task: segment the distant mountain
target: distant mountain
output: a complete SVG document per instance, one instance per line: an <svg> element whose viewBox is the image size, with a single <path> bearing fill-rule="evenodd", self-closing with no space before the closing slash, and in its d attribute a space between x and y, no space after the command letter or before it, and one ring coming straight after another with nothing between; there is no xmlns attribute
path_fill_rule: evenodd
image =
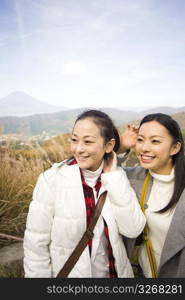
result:
<svg viewBox="0 0 185 300"><path fill-rule="evenodd" d="M127 123L136 118L137 118L138 114L137 112L129 110L122 110L114 108L110 108L102 107L100 108L98 108L108 114L110 116L117 126L118 126L124 123Z"/></svg>
<svg viewBox="0 0 185 300"><path fill-rule="evenodd" d="M182 130L185 130L185 107L183 107L175 108L174 110L169 107L168 108L167 113L164 108L165 107L161 107L156 108L155 110L155 108L151 110L152 109L142 112L140 112L135 120L134 119L130 122L139 125L140 122L143 117L149 114L156 113L164 113L172 116L173 119L177 121ZM124 130L127 124L125 123L123 123L119 128L121 132ZM178 111L180 112L175 112ZM170 113L171 112L173 113Z"/></svg>
<svg viewBox="0 0 185 300"><path fill-rule="evenodd" d="M61 111L56 113L48 114L39 114L30 116L22 117L15 117L11 116L5 117L0 117L0 127L1 131L5 134L14 133L23 133L29 135L36 135L40 134L44 131L51 135L59 134L63 133L70 132L77 116L83 111L88 108L81 108L77 109L73 109ZM137 113L131 112L126 111L126 112L119 110L111 108L101 108L101 110L109 114L117 126L121 125L122 123L126 123L137 117Z"/></svg>
<svg viewBox="0 0 185 300"><path fill-rule="evenodd" d="M49 114L40 114L24 117L11 117L13 116L5 117L0 117L0 131L5 134L16 133L22 133L28 135L36 135L40 134L44 131L51 135L56 135L70 132L76 118L80 113L87 108L80 108L78 109L71 109ZM112 108L105 108L107 107L99 109L109 114L108 115L112 118L116 125L120 128L126 124L139 120L145 115L152 112L150 111L152 110L143 112L124 111ZM185 130L185 106L184 108L172 109L172 113L179 123ZM155 112L161 112L164 110L158 107ZM176 110L181 111L176 114Z"/></svg>
<svg viewBox="0 0 185 300"><path fill-rule="evenodd" d="M184 129L185 129L185 110L184 112L180 112L173 115L172 116L178 123L181 128Z"/></svg>
<svg viewBox="0 0 185 300"><path fill-rule="evenodd" d="M148 114L157 113L163 113L171 115L176 113L183 112L185 111L185 106L181 107L174 107L160 106L162 107L158 107L150 108L146 110L141 111L141 112L138 114L142 117Z"/></svg>
<svg viewBox="0 0 185 300"><path fill-rule="evenodd" d="M62 107L51 105L45 102L43 102L34 98L23 92L16 91L3 98L0 99L0 116L26 116L30 115L48 113L52 113L63 110L63 109L67 109L66 107Z"/></svg>
<svg viewBox="0 0 185 300"><path fill-rule="evenodd" d="M151 108L152 107L146 106L142 106L142 105L137 107L135 106L123 106L117 107L119 110L126 111L139 112L147 110Z"/></svg>
<svg viewBox="0 0 185 300"><path fill-rule="evenodd" d="M69 132L76 117L83 109L76 109L72 110L62 111L56 113L48 114L39 114L30 116L22 117L11 117L13 116L5 117L0 117L0 127L1 131L5 134L14 133L20 133L28 135L36 135L40 134L44 131L51 135L55 135L57 134Z"/></svg>

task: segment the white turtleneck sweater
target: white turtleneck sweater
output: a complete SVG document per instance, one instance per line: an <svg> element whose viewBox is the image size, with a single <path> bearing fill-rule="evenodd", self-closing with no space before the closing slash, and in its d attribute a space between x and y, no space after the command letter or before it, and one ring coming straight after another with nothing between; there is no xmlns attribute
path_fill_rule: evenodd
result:
<svg viewBox="0 0 185 300"><path fill-rule="evenodd" d="M92 273L92 277L97 278L105 278L109 277L109 263L107 249L107 242L108 244L106 237L104 233L104 225L102 216L100 215L99 219L94 229L94 234L92 243L91 262ZM103 161L99 168L95 171L91 171L84 169L82 169L83 174L86 182L89 186L93 188L94 197L95 201L95 205L97 202L97 197L95 189L95 185L100 174L102 173L104 163Z"/></svg>
<svg viewBox="0 0 185 300"><path fill-rule="evenodd" d="M149 198L147 202L147 207L145 210L146 219L149 227L149 238L152 244L154 255L156 260L157 268L158 269L160 261L161 254L165 240L172 218L175 208L173 208L164 213L156 213L160 210L166 206L169 202L173 193L174 183L174 170L173 168L170 175L163 175L157 174L151 171L149 172L153 178L153 183ZM139 253L139 262L142 269L146 278L152 277L149 263L146 250L144 243L140 248Z"/></svg>

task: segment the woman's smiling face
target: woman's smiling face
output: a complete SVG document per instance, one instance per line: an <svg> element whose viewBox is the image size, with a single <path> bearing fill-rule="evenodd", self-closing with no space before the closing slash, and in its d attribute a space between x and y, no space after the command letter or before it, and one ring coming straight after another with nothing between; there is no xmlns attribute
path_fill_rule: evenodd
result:
<svg viewBox="0 0 185 300"><path fill-rule="evenodd" d="M172 160L172 156L178 152L176 148L176 144L173 144L173 140L167 129L157 121L151 121L142 124L139 130L136 145L136 154L139 160L142 167L151 170L156 173L165 175L170 174L173 164Z"/></svg>
<svg viewBox="0 0 185 300"><path fill-rule="evenodd" d="M105 153L111 152L110 144L105 142L102 136L99 128L90 117L82 120L77 121L73 129L71 140L71 151L78 164L80 168L89 170L94 171L98 169L103 159Z"/></svg>

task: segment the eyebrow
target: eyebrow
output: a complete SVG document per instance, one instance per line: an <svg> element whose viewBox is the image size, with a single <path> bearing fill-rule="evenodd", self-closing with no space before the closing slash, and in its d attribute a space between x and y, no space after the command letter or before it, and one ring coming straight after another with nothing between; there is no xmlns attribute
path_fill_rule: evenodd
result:
<svg viewBox="0 0 185 300"><path fill-rule="evenodd" d="M98 138L95 136L91 135L87 135L82 138ZM74 133L72 133L72 136L74 136L78 137L78 135Z"/></svg>
<svg viewBox="0 0 185 300"><path fill-rule="evenodd" d="M158 137L163 138L165 137L158 135L152 135L154 136L150 136L150 138ZM145 137L144 135L140 134L138 134L138 136Z"/></svg>

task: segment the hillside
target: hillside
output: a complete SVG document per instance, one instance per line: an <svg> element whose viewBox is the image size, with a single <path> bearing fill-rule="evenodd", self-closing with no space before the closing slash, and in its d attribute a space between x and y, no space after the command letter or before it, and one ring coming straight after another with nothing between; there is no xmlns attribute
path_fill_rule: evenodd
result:
<svg viewBox="0 0 185 300"><path fill-rule="evenodd" d="M173 118L177 121L182 130L185 131L185 108L183 112L173 113L175 114L170 114L172 117ZM139 117L131 121L131 124L133 121L133 123L138 125L143 117L148 114L146 113L142 113L140 117L140 115L137 116ZM120 132L121 132L125 129L126 123L123 123L119 128ZM150 113L161 112L161 110L160 112L158 108L157 110L152 111L154 112L148 112ZM161 113L165 113L164 111Z"/></svg>
<svg viewBox="0 0 185 300"><path fill-rule="evenodd" d="M80 108L78 109L74 109L62 111L56 113L48 114L39 114L31 116L25 117L0 117L0 127L1 131L5 134L16 133L22 133L28 135L36 135L40 134L44 131L51 135L59 134L64 133L71 131L74 121L79 114L86 109L84 108ZM137 117L137 113L131 112L125 112L120 110L108 108L103 108L105 109L101 109L110 115L114 121L118 126L124 122L128 122L133 119Z"/></svg>
<svg viewBox="0 0 185 300"><path fill-rule="evenodd" d="M178 113L177 113L171 116L179 123L177 124L179 124L181 128L185 130L185 112L180 112Z"/></svg>
<svg viewBox="0 0 185 300"><path fill-rule="evenodd" d="M181 107L175 107L159 106L161 107L156 107L141 111L141 112L138 114L142 117L148 114L156 113L160 112L161 113L169 114L170 115L175 114L181 112L185 112L185 106Z"/></svg>
<svg viewBox="0 0 185 300"><path fill-rule="evenodd" d="M44 131L51 135L56 135L69 132L71 131L74 121L81 112L85 110L85 108L81 108L77 109L73 109L61 111L56 113L48 114L39 114L31 116L23 117L0 117L0 132L4 134L12 134L21 133L27 135L39 135ZM101 108L101 110L109 114L115 123L120 128L126 124L133 121L138 121L145 115L152 112L150 111L138 112L128 111L124 111L112 108ZM175 119L179 122L180 126L184 129L185 127L185 107L183 112L175 113L176 109L171 108ZM160 108L156 108L155 112L161 112ZM180 112L184 108L179 108Z"/></svg>

